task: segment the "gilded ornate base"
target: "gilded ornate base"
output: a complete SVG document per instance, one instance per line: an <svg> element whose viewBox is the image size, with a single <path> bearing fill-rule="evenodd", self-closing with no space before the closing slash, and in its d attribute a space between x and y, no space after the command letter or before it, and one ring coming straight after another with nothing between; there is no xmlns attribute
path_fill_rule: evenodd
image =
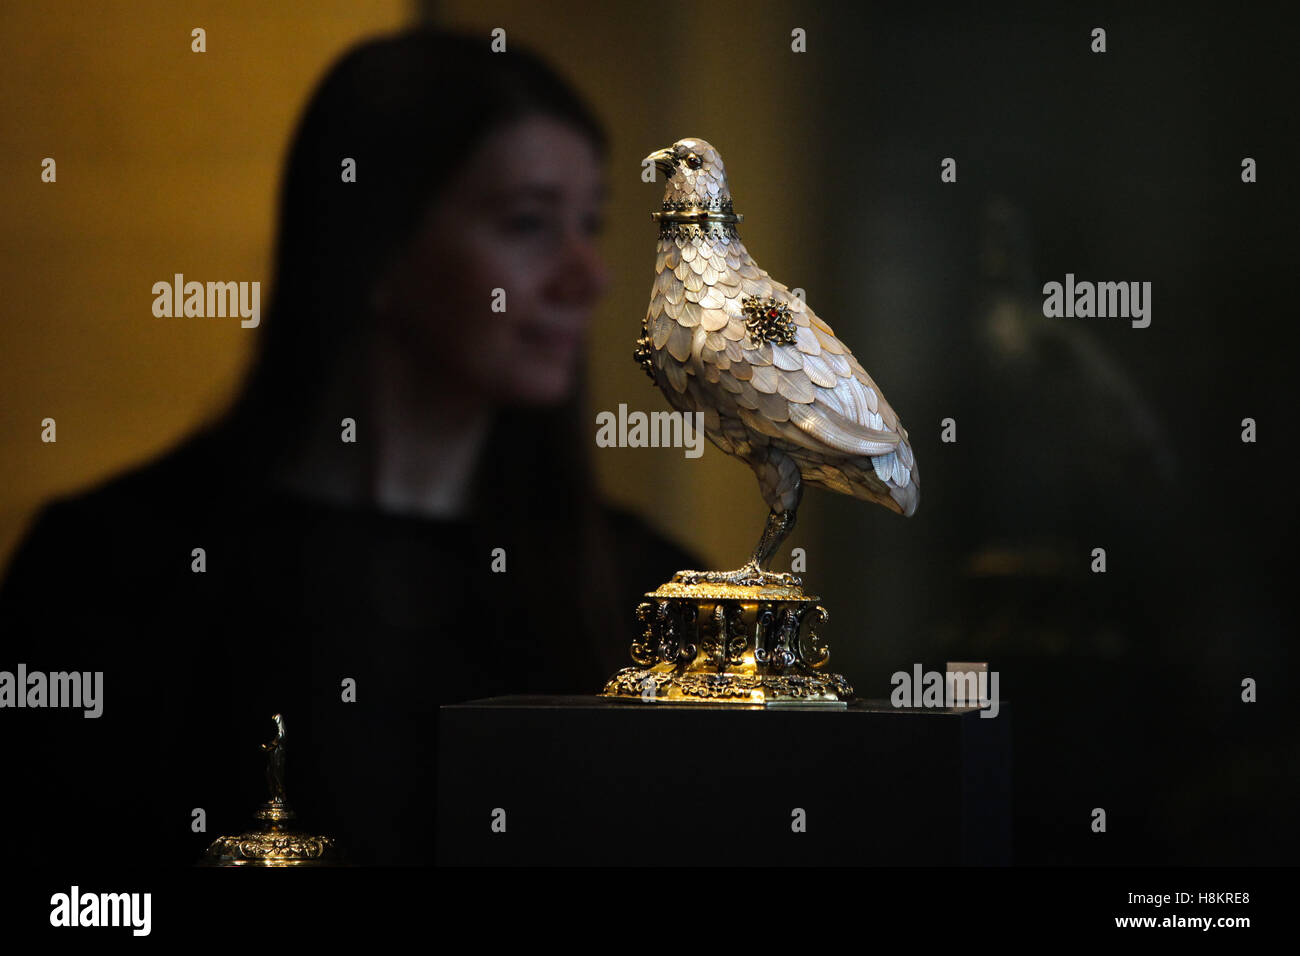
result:
<svg viewBox="0 0 1300 956"><path fill-rule="evenodd" d="M791 703L844 705L854 692L843 676L825 671L830 652L817 631L829 618L827 611L797 585L745 585L673 582L662 585L637 607L636 616L644 625L644 633L631 647L632 661L641 666L622 669L609 680L600 696L640 699L648 703L690 702L768 706Z"/></svg>
<svg viewBox="0 0 1300 956"><path fill-rule="evenodd" d="M301 833L287 829L284 824L296 816L287 804L268 801L254 814L262 826L236 836L219 837L209 847L198 864L205 866L247 866L280 867L335 865L339 862L339 854L334 840L330 837Z"/></svg>

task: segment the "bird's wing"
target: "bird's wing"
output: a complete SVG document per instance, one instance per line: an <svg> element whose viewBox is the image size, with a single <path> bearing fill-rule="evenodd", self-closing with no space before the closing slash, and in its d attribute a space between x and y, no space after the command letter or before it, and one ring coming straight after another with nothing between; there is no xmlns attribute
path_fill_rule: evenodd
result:
<svg viewBox="0 0 1300 956"><path fill-rule="evenodd" d="M915 511L917 475L907 433L875 383L830 328L798 297L754 263L741 244L678 240L661 243L645 329L654 346L654 364L660 384L673 405L680 394L684 406L702 407L713 438L726 450L729 439L719 433L718 402L698 399L697 388L710 382L731 399L729 412L739 418L749 431L779 439L810 452L804 463L815 469L847 455L862 460L858 465L885 485L887 497L869 496L907 515ZM796 342L789 346L749 339L741 301L750 295L787 302L796 326ZM854 493L849 484L835 489Z"/></svg>
<svg viewBox="0 0 1300 956"><path fill-rule="evenodd" d="M708 333L699 340L698 361L705 378L732 394L747 425L760 432L821 453L884 456L905 447L907 435L872 379L826 324L799 298L788 294L787 288L755 268L755 279L743 275L740 292L720 310L705 310L700 324ZM773 296L788 303L796 325L796 344L753 343L747 334L739 301L743 295ZM686 340L681 341L679 351L689 347Z"/></svg>

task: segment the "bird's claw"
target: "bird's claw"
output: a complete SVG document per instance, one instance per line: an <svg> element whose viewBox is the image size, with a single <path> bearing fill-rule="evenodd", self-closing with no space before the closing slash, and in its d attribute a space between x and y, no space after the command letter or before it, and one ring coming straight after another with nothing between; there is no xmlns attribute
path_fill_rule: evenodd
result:
<svg viewBox="0 0 1300 956"><path fill-rule="evenodd" d="M677 572L673 578L673 583L694 584L702 583L768 587L778 586L795 587L801 586L801 579L790 573L764 570L751 562L741 568L729 571L701 571L689 570Z"/></svg>

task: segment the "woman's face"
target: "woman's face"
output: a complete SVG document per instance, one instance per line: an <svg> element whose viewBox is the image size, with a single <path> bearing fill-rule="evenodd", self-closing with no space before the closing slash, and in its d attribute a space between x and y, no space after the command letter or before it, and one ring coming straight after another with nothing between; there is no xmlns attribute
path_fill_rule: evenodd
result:
<svg viewBox="0 0 1300 956"><path fill-rule="evenodd" d="M573 386L594 306L607 288L609 277L597 248L604 203L604 178L595 148L577 127L540 115L501 126L487 136L445 184L404 256L380 286L379 312L401 348L428 370L434 391L476 396L491 404L550 404L566 398Z"/></svg>

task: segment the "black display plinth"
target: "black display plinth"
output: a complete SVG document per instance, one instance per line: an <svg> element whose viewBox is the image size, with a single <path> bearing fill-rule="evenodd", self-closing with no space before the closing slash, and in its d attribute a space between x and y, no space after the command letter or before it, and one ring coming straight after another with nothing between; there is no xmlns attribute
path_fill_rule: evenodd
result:
<svg viewBox="0 0 1300 956"><path fill-rule="evenodd" d="M1011 738L1009 705L1004 701L996 718L980 718L978 710L896 709L881 701L855 701L839 710L784 709L742 710L724 705L651 704L591 697L500 697L440 708L438 864L765 865L1001 865L1010 863Z"/></svg>

